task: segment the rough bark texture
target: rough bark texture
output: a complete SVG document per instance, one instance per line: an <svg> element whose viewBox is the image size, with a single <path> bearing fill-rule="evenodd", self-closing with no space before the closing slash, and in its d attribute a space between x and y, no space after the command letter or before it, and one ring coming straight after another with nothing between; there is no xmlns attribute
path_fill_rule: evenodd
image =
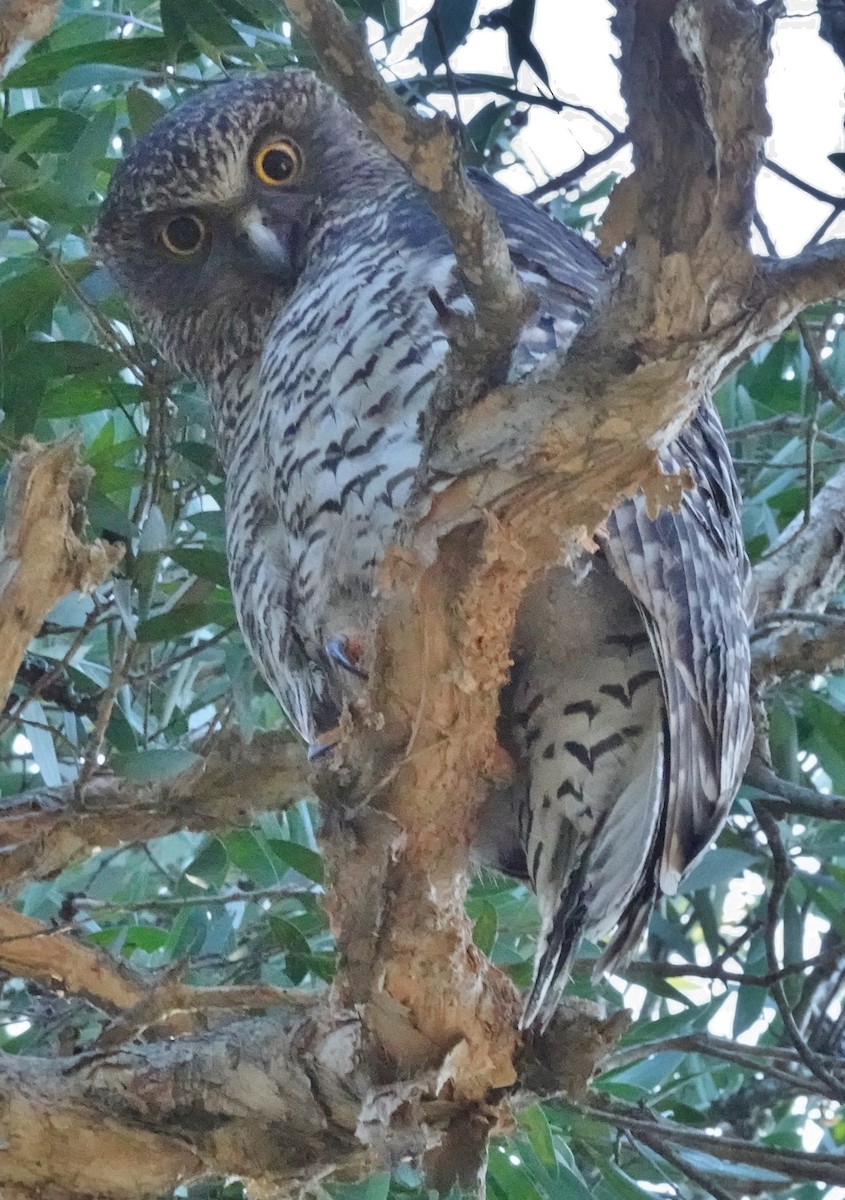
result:
<svg viewBox="0 0 845 1200"><path fill-rule="evenodd" d="M24 1194L84 1196L124 1197L163 1192L181 1180L205 1173L246 1175L258 1196L317 1176L330 1166L353 1173L409 1155L426 1160L430 1179L440 1186L476 1177L488 1133L521 1098L563 1091L576 1100L624 1024L577 1005L565 1008L545 1039L523 1047L514 1031L518 1000L511 983L476 951L464 910L469 845L481 778L495 770L495 717L514 617L523 589L574 540L584 545L619 497L642 487L653 506L676 502L681 481L660 476L654 452L677 432L704 392L758 343L777 334L799 309L845 288L845 251L833 242L786 264L755 258L748 249L754 179L768 125L763 96L770 28L766 10L745 0L620 0L616 20L637 170L614 194L604 227L605 249L625 243L607 298L562 365L468 405L480 382L471 352L453 356L459 377L430 423L429 463L461 478L432 504L424 476L401 543L383 567L369 703L346 718L342 745L313 783L326 811L327 904L342 960L331 998L314 1010L233 1023L206 1035L51 1062L23 1058L9 1065L2 1081L0 1180ZM396 105L345 25L333 0L295 0L289 4L338 87L425 187L452 239L476 304L478 345L512 344L525 311L497 231L467 186L443 125L421 123ZM19 868L45 876L66 856L62 828L80 851L92 841L84 820L99 821L97 839L172 829L158 805L176 805L176 821L208 828L244 804L224 765L218 788L212 766L200 781L183 780L149 797L154 813L87 814L17 813ZM96 994L94 958L83 964L81 989L103 1006L128 1010L107 1046L191 1004L185 991L151 993L149 981L109 978ZM839 1179L842 1166L794 1152L796 1170ZM257 1001L257 996L198 996L197 1010ZM279 795L290 796L299 784L284 747ZM646 1120L647 1132L686 1144L676 1131ZM723 1140L696 1133L695 1146L718 1153ZM50 853L35 847L42 822ZM622 1126L645 1120L622 1113ZM495 291L509 296L509 317Z"/></svg>
<svg viewBox="0 0 845 1200"><path fill-rule="evenodd" d="M0 802L0 884L18 888L33 880L51 878L72 862L85 858L93 849L144 841L183 829L210 830L248 824L260 811L277 811L312 794L302 747L275 734L259 733L248 746L237 733L218 734L196 766L169 780L142 787L108 773L96 775L82 786L20 793Z"/></svg>
<svg viewBox="0 0 845 1200"><path fill-rule="evenodd" d="M37 634L47 614L60 598L76 590L86 593L105 580L124 553L122 548L100 541L88 545L78 538L84 519L84 503L91 472L79 459L77 443L72 441L48 448L26 439L22 451L13 457L5 492L5 515L0 544L0 703L5 702L27 645Z"/></svg>
<svg viewBox="0 0 845 1200"><path fill-rule="evenodd" d="M14 63L15 58L26 46L47 34L55 21L59 6L58 0L0 0L0 75L4 74Z"/></svg>

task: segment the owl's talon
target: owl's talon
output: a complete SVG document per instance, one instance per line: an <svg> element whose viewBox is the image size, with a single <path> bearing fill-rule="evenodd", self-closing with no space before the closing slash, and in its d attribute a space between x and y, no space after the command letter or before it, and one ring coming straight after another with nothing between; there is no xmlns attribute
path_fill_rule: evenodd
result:
<svg viewBox="0 0 845 1200"><path fill-rule="evenodd" d="M330 660L339 665L357 677L364 680L368 680L368 673L358 666L361 653L361 646L358 639L341 636L334 636L324 641L324 649Z"/></svg>
<svg viewBox="0 0 845 1200"><path fill-rule="evenodd" d="M311 762L321 758L334 748L340 740L340 732L338 728L333 728L317 736L315 741L308 746L307 753L307 760Z"/></svg>

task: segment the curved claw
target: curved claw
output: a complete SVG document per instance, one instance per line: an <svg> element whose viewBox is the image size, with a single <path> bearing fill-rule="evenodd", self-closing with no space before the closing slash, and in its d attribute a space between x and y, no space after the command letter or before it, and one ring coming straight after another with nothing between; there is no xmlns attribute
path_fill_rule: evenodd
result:
<svg viewBox="0 0 845 1200"><path fill-rule="evenodd" d="M336 746L340 739L340 734L338 728L333 728L318 736L318 738L308 746L307 753L307 758L309 762L313 761L324 756Z"/></svg>
<svg viewBox="0 0 845 1200"><path fill-rule="evenodd" d="M359 640L338 635L326 639L324 643L324 649L329 659L357 677L366 680L369 674L358 666L361 651Z"/></svg>

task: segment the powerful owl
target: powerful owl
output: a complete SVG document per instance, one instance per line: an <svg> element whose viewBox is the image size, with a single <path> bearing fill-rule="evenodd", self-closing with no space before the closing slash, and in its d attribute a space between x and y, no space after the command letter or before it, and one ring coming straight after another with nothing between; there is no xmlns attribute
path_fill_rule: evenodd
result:
<svg viewBox="0 0 845 1200"><path fill-rule="evenodd" d="M306 741L313 746L335 725L345 697L361 683L360 638L370 614L378 564L400 521L421 456L419 426L446 359L448 312L468 309L450 244L421 191L330 88L306 70L290 70L211 86L159 120L117 168L100 216L95 243L166 359L203 383L213 404L220 455L225 466L228 557L236 607L244 636L267 682ZM526 594L514 634L511 676L501 695L500 738L516 762L516 783L491 796L476 837L481 859L530 881L537 893L543 928L524 1023L551 1013L582 936L609 939L599 965L606 970L636 947L658 894L674 892L681 875L719 832L750 752L748 570L741 534L737 486L719 420L707 400L661 458L666 472L686 471L692 482L678 510L650 518L640 497L619 503L599 535L599 552L581 565L555 567ZM516 267L540 303L513 356L511 375L524 375L543 357L564 352L608 281L605 265L585 241L483 174L474 181L498 214Z"/></svg>

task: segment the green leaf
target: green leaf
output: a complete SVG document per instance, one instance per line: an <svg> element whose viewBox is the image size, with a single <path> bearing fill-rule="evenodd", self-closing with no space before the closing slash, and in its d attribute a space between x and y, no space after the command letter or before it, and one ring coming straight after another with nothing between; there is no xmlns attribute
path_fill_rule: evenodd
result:
<svg viewBox="0 0 845 1200"><path fill-rule="evenodd" d="M262 839L250 830L238 830L226 837L226 846L232 862L238 869L246 874L251 882L260 887L268 887L277 883L281 874L277 869Z"/></svg>
<svg viewBox="0 0 845 1200"><path fill-rule="evenodd" d="M735 1013L732 1031L732 1035L735 1039L748 1030L761 1016L766 1006L768 998L768 993L767 989L744 984L738 987Z"/></svg>
<svg viewBox="0 0 845 1200"><path fill-rule="evenodd" d="M498 917L495 907L487 901L480 901L480 912L473 926L473 940L476 946L485 954L490 955L496 941L498 929Z"/></svg>
<svg viewBox="0 0 845 1200"><path fill-rule="evenodd" d="M476 6L476 0L434 0L428 19L425 32L417 50L419 57L428 73L433 73L437 67L447 61L453 52L465 39L470 29Z"/></svg>
<svg viewBox="0 0 845 1200"><path fill-rule="evenodd" d="M152 954L161 950L166 944L169 936L166 930L150 926L134 924L127 927L124 943L124 950L129 951L136 949Z"/></svg>
<svg viewBox="0 0 845 1200"><path fill-rule="evenodd" d="M205 579L224 587L229 587L229 579L227 559L224 552L208 548L174 547L169 550L170 557L192 575Z"/></svg>
<svg viewBox="0 0 845 1200"><path fill-rule="evenodd" d="M654 1193L646 1190L639 1185L607 1156L597 1153L589 1148L592 1157L609 1189L610 1194L623 1200L651 1200Z"/></svg>
<svg viewBox="0 0 845 1200"><path fill-rule="evenodd" d="M164 749L147 750L112 756L111 765L117 774L136 782L154 782L173 778L202 763L201 756L192 752L177 748Z"/></svg>
<svg viewBox="0 0 845 1200"><path fill-rule="evenodd" d="M311 951L307 940L300 930L290 921L275 913L268 913L268 925L274 942L277 948L303 959L309 957ZM296 982L301 982L304 972Z"/></svg>
<svg viewBox="0 0 845 1200"><path fill-rule="evenodd" d="M324 880L324 869L322 857L319 853L295 842L274 838L267 838L267 847L286 865L317 884L322 884Z"/></svg>
<svg viewBox="0 0 845 1200"><path fill-rule="evenodd" d="M4 84L5 88L34 88L57 82L61 75L72 67L82 64L100 63L150 69L157 72L171 62L170 46L165 38L153 36L132 37L90 42L65 49L35 54L5 77Z"/></svg>
<svg viewBox="0 0 845 1200"><path fill-rule="evenodd" d="M89 124L84 114L60 108L41 107L16 113L4 119L0 125L0 134L35 154L48 153L67 153Z"/></svg>
<svg viewBox="0 0 845 1200"><path fill-rule="evenodd" d="M552 1138L552 1134L546 1114L540 1105L532 1105L521 1112L518 1117L518 1125L526 1134L535 1153L542 1164L551 1172L555 1172L557 1168L557 1159Z"/></svg>
<svg viewBox="0 0 845 1200"><path fill-rule="evenodd" d="M742 850L719 847L708 852L681 882L678 888L678 895L690 895L697 891L730 881L741 876L744 870L751 867L757 860L754 856Z"/></svg>
<svg viewBox="0 0 845 1200"><path fill-rule="evenodd" d="M155 121L159 119L167 110L149 91L140 86L133 86L128 89L126 96L126 107L132 131L136 138L141 138Z"/></svg>
<svg viewBox="0 0 845 1200"><path fill-rule="evenodd" d="M200 885L205 885L219 889L225 881L230 865L229 855L222 840L217 837L210 837L202 849L185 869L185 876Z"/></svg>
<svg viewBox="0 0 845 1200"><path fill-rule="evenodd" d="M387 1200L390 1189L391 1176L389 1172L382 1172L358 1182L343 1184L329 1184L326 1191L337 1200Z"/></svg>
<svg viewBox="0 0 845 1200"><path fill-rule="evenodd" d="M136 632L137 639L142 642L167 641L177 639L195 630L211 625L217 625L225 627L234 623L234 612L230 603L221 601L209 601L198 604L186 604L178 606L168 612L154 616L139 623Z"/></svg>

